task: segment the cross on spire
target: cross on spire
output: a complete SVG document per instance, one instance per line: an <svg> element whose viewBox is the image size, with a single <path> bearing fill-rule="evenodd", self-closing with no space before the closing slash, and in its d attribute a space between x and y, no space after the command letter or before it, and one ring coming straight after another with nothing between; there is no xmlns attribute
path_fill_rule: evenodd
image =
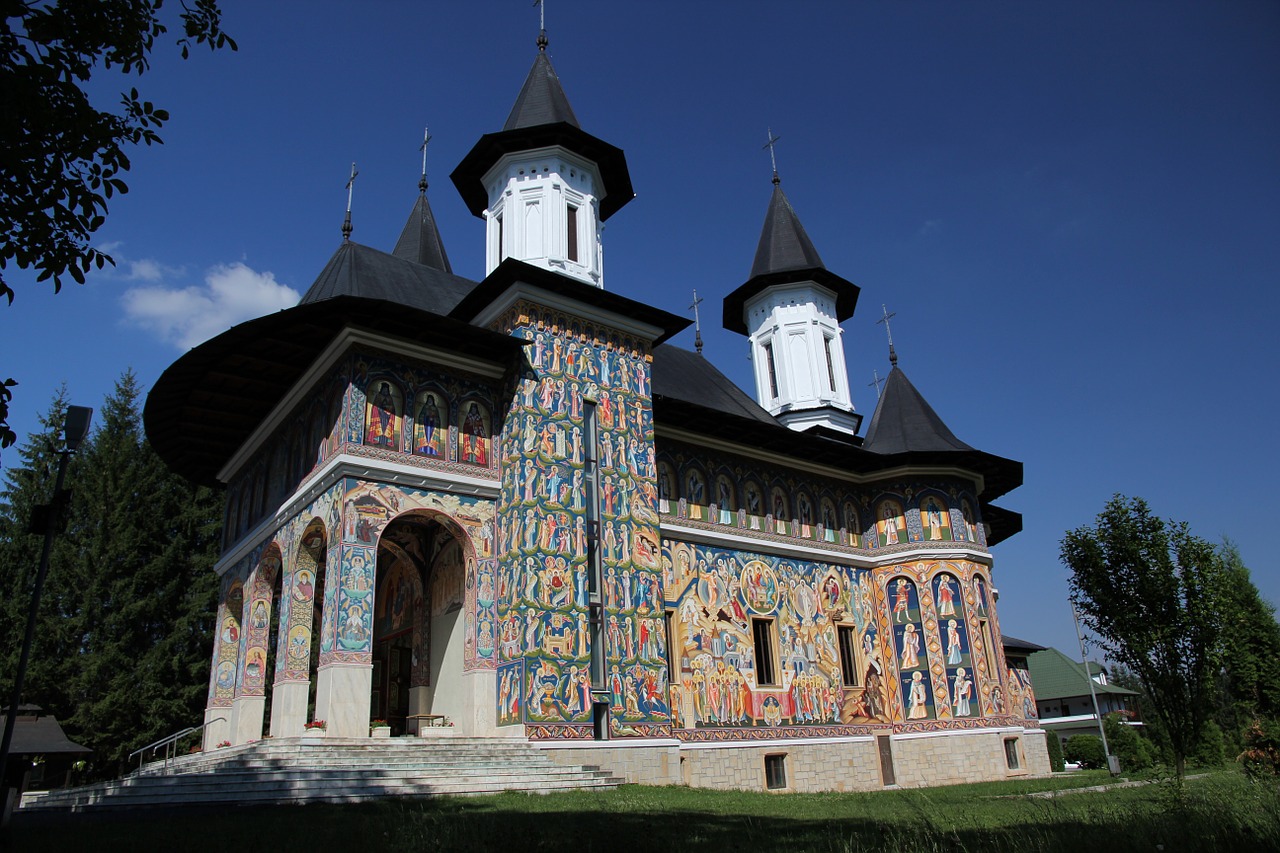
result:
<svg viewBox="0 0 1280 853"><path fill-rule="evenodd" d="M537 45L540 51L545 51L549 43L546 36L545 21L545 5L544 0L534 0L533 6L539 8L540 24L540 32L537 41Z"/></svg>
<svg viewBox="0 0 1280 853"><path fill-rule="evenodd" d="M694 313L695 317L695 347L698 354L702 354L703 344L700 329L699 305L705 300L698 297L695 288L693 291L693 301L690 308Z"/></svg>
<svg viewBox="0 0 1280 853"><path fill-rule="evenodd" d="M896 312L888 312L886 306L882 303L883 316L875 323L885 325L889 346L889 356L891 365L896 367L897 363L897 357L893 342L889 320L896 315Z"/></svg>
<svg viewBox="0 0 1280 853"><path fill-rule="evenodd" d="M355 180L358 174L354 160L351 167L351 172L346 188L348 192L348 196L345 219L342 228L344 242L348 241L353 229L351 218L353 188Z"/></svg>
<svg viewBox="0 0 1280 853"><path fill-rule="evenodd" d="M881 395L881 389L883 381L878 375L878 370L873 370L873 382L868 384L869 387L875 387L877 395L877 399L879 399Z"/></svg>
<svg viewBox="0 0 1280 853"><path fill-rule="evenodd" d="M763 147L769 149L771 159L772 171L772 181L776 186L780 181L776 164L775 147L776 143L780 141L780 136L773 135L771 129L768 129L767 134L768 139L766 143Z"/></svg>
<svg viewBox="0 0 1280 853"><path fill-rule="evenodd" d="M422 171L419 186L420 192L426 193L427 185L427 152L428 144L432 138L429 132L429 128L424 127L424 137L420 149L422 153Z"/></svg>

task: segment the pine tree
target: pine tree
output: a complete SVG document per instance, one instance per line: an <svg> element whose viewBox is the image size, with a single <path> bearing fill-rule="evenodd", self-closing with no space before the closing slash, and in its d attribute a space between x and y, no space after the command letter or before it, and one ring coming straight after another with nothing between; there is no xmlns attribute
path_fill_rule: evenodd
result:
<svg viewBox="0 0 1280 853"><path fill-rule="evenodd" d="M1280 720L1280 625L1276 619L1274 607L1262 599L1236 546L1228 540L1219 548L1227 571L1227 612L1223 640L1222 667L1219 678L1219 702L1218 723L1235 748L1244 732L1256 717Z"/></svg>

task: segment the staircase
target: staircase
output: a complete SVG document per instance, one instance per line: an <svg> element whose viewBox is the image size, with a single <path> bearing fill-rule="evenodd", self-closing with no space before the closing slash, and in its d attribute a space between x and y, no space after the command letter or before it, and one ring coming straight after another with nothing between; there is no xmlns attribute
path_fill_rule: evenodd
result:
<svg viewBox="0 0 1280 853"><path fill-rule="evenodd" d="M279 738L182 757L165 766L159 761L121 779L77 788L24 794L20 807L23 812L263 804L348 803L380 798L486 794L514 790L542 793L575 789L607 790L615 788L622 781L595 767L556 764L540 749L524 741L459 737L432 739L408 738L386 739L325 739L313 742L299 738Z"/></svg>

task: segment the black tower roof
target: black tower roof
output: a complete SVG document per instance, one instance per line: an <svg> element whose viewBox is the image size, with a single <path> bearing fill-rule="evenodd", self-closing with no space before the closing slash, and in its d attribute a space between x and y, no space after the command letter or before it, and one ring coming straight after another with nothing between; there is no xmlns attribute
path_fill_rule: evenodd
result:
<svg viewBox="0 0 1280 853"><path fill-rule="evenodd" d="M483 135L450 176L469 210L476 216L482 216L488 205L488 193L483 183L483 176L506 154L554 146L560 146L594 163L598 169L601 185L598 195L600 220L606 220L635 196L624 154L621 150L583 131L570 105L545 49L545 40L539 39L539 52L502 131Z"/></svg>
<svg viewBox="0 0 1280 853"><path fill-rule="evenodd" d="M423 265L447 273L453 273L430 206L426 196L424 179L422 189L392 253L395 257Z"/></svg>
<svg viewBox="0 0 1280 853"><path fill-rule="evenodd" d="M856 285L826 269L817 251L782 189L779 181L775 179L774 186L748 282L725 297L723 311L723 327L747 335L744 311L747 302L765 289L776 285L812 281L832 291L836 298L836 322L842 322L853 315L860 290Z"/></svg>
<svg viewBox="0 0 1280 853"><path fill-rule="evenodd" d="M383 252L354 242L344 241L335 252L299 304L305 305L340 296L353 296L396 303L445 315L476 286L475 282L437 267ZM406 243L402 233L400 244ZM414 223L412 218L406 230Z"/></svg>
<svg viewBox="0 0 1280 853"><path fill-rule="evenodd" d="M901 369L895 366L890 373L866 434L864 447L872 452L887 454L922 451L972 451L973 449L956 437L907 378Z"/></svg>

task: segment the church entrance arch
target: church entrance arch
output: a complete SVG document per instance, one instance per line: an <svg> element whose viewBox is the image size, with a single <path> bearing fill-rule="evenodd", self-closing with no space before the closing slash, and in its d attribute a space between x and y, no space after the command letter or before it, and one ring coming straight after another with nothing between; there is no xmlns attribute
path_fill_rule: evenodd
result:
<svg viewBox="0 0 1280 853"><path fill-rule="evenodd" d="M370 709L372 719L386 719L395 735L415 732L426 714L446 718L455 725L465 726L465 702L462 685L464 634L465 577L468 565L475 562L470 544L463 530L447 514L416 510L397 517L387 524L379 540L373 622L373 670Z"/></svg>

